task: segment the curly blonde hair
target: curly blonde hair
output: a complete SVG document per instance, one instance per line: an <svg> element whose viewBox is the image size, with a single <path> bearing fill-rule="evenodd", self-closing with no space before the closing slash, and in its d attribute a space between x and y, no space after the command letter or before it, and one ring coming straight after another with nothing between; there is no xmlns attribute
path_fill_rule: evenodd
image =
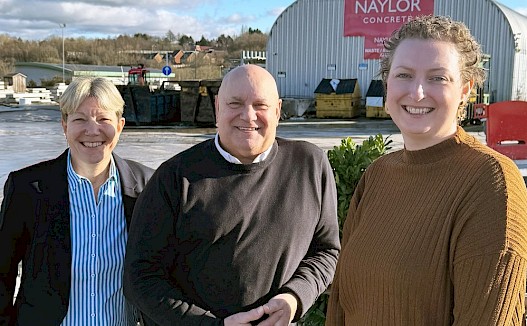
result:
<svg viewBox="0 0 527 326"><path fill-rule="evenodd" d="M444 16L429 16L421 16L409 21L393 32L389 39L384 42L385 53L384 53L380 63L380 75L385 85L392 64L394 53L401 42L406 39L417 39L434 40L448 42L454 44L460 56L460 63L462 82L474 81L474 86L481 86L485 80L486 74L481 64L482 53L480 45L471 34L467 26L461 22L455 21L448 17Z"/></svg>

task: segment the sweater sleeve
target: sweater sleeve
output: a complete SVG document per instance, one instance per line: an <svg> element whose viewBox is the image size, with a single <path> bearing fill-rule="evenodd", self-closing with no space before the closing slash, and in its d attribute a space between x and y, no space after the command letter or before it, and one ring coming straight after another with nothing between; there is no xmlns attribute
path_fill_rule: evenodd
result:
<svg viewBox="0 0 527 326"><path fill-rule="evenodd" d="M283 293L289 290L295 293L300 302L299 303L295 317L292 321L297 321L313 304L320 294L324 292L332 281L334 276L338 255L340 251L339 230L337 216L337 198L335 181L328 158L324 154L321 164L322 168L321 181L321 205L319 221L316 227L309 251L302 261L291 279L283 285Z"/></svg>
<svg viewBox="0 0 527 326"><path fill-rule="evenodd" d="M345 317L344 312L340 303L339 292L339 270L343 268L341 264L337 264L337 270L332 284L331 285L331 290L326 315L326 326L338 326L345 325ZM365 175L363 175L356 187L353 195L351 199L347 216L343 226L342 239L342 249L346 246L352 229L352 225L354 222L354 216L360 201L364 189L365 181L364 182Z"/></svg>
<svg viewBox="0 0 527 326"><path fill-rule="evenodd" d="M212 313L187 301L177 286L170 281L170 267L173 263L175 255L177 255L173 230L177 219L178 203L171 202L169 193L177 190L166 188L170 186L175 187L170 173L161 173L161 167L155 173L139 197L135 207L129 234L125 259L124 278L124 294L145 315L159 325L223 325L223 320L215 317Z"/></svg>
<svg viewBox="0 0 527 326"><path fill-rule="evenodd" d="M454 325L521 325L524 318L524 299L526 286L527 256L527 191L521 176L512 162L506 161L491 171L485 171L471 188L461 207L458 222L454 227L452 234L450 258L453 266L454 310Z"/></svg>

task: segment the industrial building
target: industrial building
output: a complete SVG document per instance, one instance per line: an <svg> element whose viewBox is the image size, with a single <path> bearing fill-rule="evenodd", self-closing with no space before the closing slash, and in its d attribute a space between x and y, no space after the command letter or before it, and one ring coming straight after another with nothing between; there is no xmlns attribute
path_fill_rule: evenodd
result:
<svg viewBox="0 0 527 326"><path fill-rule="evenodd" d="M66 82L74 78L82 76L86 76L103 77L112 80L115 85L125 85L129 83L129 70L133 67L127 66L104 66L94 65L72 64L56 64L32 62L17 62L15 65L15 72L26 75L29 82L31 80L39 86L43 80L52 80L53 78L62 77ZM166 77L160 69L149 69L149 81L153 84L159 84L175 75L172 73Z"/></svg>
<svg viewBox="0 0 527 326"><path fill-rule="evenodd" d="M493 102L509 100L520 100L527 101L527 17L520 14L494 0L392 0L388 1L372 0L297 0L282 12L273 25L270 32L267 47L267 68L276 79L281 97L286 98L314 98L314 93L322 79L357 79L362 94L363 102L371 81L378 79L379 59L367 59L375 49L371 47L372 41L363 36L345 36L344 30L350 23L345 6L354 5L356 9L375 11L368 19L409 19L409 12L414 5L428 3L431 13L438 15L445 15L465 23L482 46L483 52L491 57L485 66L488 70L488 81L486 85L488 96L486 100ZM400 11L399 17L392 18L395 11ZM382 45L383 40L373 40Z"/></svg>

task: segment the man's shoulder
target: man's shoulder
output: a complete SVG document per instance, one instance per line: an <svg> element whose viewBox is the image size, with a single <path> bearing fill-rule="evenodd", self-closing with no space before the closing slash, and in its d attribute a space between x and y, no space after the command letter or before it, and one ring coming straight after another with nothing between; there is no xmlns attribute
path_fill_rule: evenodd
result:
<svg viewBox="0 0 527 326"><path fill-rule="evenodd" d="M176 154L161 164L160 169L161 167L179 165L183 164L185 166L192 166L192 164L200 162L207 158L211 156L211 150L214 146L214 139L208 139L197 144Z"/></svg>
<svg viewBox="0 0 527 326"><path fill-rule="evenodd" d="M294 140L278 137L275 138L279 147L288 150L302 151L302 152L318 154L322 154L325 152L321 148L312 143L302 140Z"/></svg>
<svg viewBox="0 0 527 326"><path fill-rule="evenodd" d="M276 161L289 164L291 168L299 165L310 166L309 170L313 173L315 169L323 168L321 169L329 169L330 164L326 153L323 149L309 142L301 140L292 140L280 138L276 138L278 146L276 158Z"/></svg>
<svg viewBox="0 0 527 326"><path fill-rule="evenodd" d="M208 155L210 150L215 146L214 143L214 139L212 138L213 139L208 139L192 146L189 148L173 156L171 159L175 159L180 158L190 159L194 157L200 157L204 155Z"/></svg>

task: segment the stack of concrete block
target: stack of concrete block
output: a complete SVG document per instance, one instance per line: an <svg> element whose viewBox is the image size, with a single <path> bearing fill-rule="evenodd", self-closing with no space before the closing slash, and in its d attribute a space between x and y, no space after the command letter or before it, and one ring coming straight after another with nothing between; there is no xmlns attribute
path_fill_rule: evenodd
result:
<svg viewBox="0 0 527 326"><path fill-rule="evenodd" d="M28 88L26 93L18 93L6 94L5 103L10 104L14 104L27 105L35 103L36 104L52 104L51 96L51 92L45 88Z"/></svg>
<svg viewBox="0 0 527 326"><path fill-rule="evenodd" d="M58 103L59 101L60 96L63 94L66 89L68 85L67 85L64 83L57 83L52 87L48 90L51 92L51 99L56 102Z"/></svg>
<svg viewBox="0 0 527 326"><path fill-rule="evenodd" d="M2 103L6 101L6 96L9 94L13 94L14 92L12 86L6 85L4 81L0 81L0 103Z"/></svg>

